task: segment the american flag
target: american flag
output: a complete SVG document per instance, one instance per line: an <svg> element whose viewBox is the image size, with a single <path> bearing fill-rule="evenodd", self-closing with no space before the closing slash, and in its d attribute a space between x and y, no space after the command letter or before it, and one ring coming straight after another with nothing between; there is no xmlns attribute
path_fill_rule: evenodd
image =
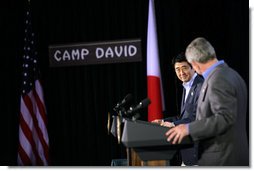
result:
<svg viewBox="0 0 254 171"><path fill-rule="evenodd" d="M31 15L29 9L26 13L25 27L24 50L23 60L22 67L22 89L20 101L19 127L19 137L18 156L17 161L18 165L49 165L49 142L47 130L47 119L42 87L39 78L39 71L38 66L37 53L35 49L34 34L32 29L31 20Z"/></svg>

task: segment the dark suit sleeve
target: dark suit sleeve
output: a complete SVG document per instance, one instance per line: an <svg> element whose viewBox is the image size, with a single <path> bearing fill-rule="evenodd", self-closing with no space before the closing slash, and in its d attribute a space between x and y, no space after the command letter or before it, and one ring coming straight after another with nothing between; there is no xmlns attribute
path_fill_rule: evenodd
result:
<svg viewBox="0 0 254 171"><path fill-rule="evenodd" d="M177 117L175 116L171 117L170 117L163 119L165 122L175 122L177 119Z"/></svg>
<svg viewBox="0 0 254 171"><path fill-rule="evenodd" d="M174 125L179 125L179 124L186 124L186 123L189 123L195 120L195 119L194 117L192 118L189 117L189 118L185 118L185 119L177 120L173 122L174 123ZM193 119L194 118L194 119Z"/></svg>

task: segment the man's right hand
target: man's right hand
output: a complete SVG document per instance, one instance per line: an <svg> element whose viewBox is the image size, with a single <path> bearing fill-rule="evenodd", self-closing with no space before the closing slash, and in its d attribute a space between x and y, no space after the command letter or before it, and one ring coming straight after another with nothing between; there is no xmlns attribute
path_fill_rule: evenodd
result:
<svg viewBox="0 0 254 171"><path fill-rule="evenodd" d="M155 119L157 120L153 120L152 123L159 124L160 126L169 127L170 128L176 126L171 122L164 122L164 120L162 119Z"/></svg>
<svg viewBox="0 0 254 171"><path fill-rule="evenodd" d="M163 120L162 119L156 119L151 122L157 124L161 125L163 122Z"/></svg>

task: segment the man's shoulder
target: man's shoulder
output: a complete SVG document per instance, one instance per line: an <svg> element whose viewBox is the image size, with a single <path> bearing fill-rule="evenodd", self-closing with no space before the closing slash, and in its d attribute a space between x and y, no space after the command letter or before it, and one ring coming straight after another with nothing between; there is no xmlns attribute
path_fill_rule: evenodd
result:
<svg viewBox="0 0 254 171"><path fill-rule="evenodd" d="M200 75L197 74L197 75L194 80L193 85L201 84L202 85L204 81L204 78Z"/></svg>

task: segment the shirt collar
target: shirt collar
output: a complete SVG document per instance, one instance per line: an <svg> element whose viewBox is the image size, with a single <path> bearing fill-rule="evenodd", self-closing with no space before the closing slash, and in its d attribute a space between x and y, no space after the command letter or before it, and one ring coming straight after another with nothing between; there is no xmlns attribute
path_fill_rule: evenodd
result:
<svg viewBox="0 0 254 171"><path fill-rule="evenodd" d="M219 65L225 63L224 60L220 60L214 64L207 69L206 70L202 75L204 78L205 80L211 72Z"/></svg>
<svg viewBox="0 0 254 171"><path fill-rule="evenodd" d="M182 84L186 90L188 87L191 87L194 80L197 75L197 73L193 73L195 74L192 76L191 80L187 82L183 82L183 84Z"/></svg>

